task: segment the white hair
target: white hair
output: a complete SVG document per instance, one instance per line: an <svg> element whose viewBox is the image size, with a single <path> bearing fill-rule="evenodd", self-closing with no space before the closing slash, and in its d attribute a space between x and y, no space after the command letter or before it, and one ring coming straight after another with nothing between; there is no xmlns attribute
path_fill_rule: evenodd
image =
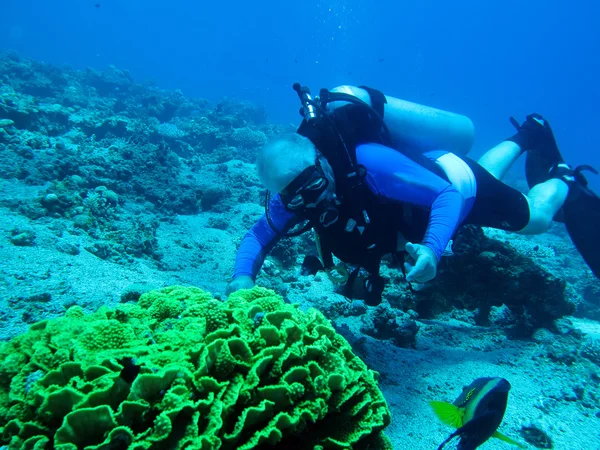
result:
<svg viewBox="0 0 600 450"><path fill-rule="evenodd" d="M258 157L257 162L258 175L263 185L272 192L280 192L304 170L311 165L315 164L317 153L315 146L309 139L298 134L294 133L277 136L269 140L264 146Z"/></svg>

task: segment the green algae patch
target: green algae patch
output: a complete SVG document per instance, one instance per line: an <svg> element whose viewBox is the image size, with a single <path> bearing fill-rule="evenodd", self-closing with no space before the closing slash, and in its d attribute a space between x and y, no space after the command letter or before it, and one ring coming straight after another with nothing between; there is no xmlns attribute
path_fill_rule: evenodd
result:
<svg viewBox="0 0 600 450"><path fill-rule="evenodd" d="M0 443L11 449L57 449L62 450L93 449L234 449L245 450L262 448L295 449L392 449L382 430L391 422L389 410L377 384L377 373L367 368L322 314L314 309L305 313L286 303L272 291L258 287L232 294L226 302L220 302L198 288L174 286L142 294L137 304L126 303L113 310L104 307L92 314L86 314L78 307L70 308L63 317L34 324L28 332L0 345Z"/></svg>

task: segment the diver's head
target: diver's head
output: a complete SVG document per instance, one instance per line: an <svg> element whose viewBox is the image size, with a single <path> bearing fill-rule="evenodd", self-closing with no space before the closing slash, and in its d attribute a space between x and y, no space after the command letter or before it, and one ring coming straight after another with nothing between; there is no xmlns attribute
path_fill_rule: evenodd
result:
<svg viewBox="0 0 600 450"><path fill-rule="evenodd" d="M257 165L260 180L269 191L279 193L286 208L293 210L295 209L314 208L325 200L330 200L334 198L335 182L332 169L325 158L320 154L310 140L298 134L286 134L272 139L267 142L259 155Z"/></svg>

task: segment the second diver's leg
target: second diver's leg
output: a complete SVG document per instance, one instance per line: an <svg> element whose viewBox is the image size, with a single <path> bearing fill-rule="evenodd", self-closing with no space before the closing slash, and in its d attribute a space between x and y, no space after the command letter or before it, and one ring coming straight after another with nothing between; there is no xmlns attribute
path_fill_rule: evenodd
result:
<svg viewBox="0 0 600 450"><path fill-rule="evenodd" d="M486 152L483 156L479 158L477 162L499 181L500 181L523 152L517 143L507 140L500 143Z"/></svg>

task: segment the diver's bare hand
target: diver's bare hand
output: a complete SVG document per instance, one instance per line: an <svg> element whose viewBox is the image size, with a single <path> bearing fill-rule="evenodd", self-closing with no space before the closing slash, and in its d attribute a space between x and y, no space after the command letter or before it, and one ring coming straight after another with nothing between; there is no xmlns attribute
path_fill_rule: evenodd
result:
<svg viewBox="0 0 600 450"><path fill-rule="evenodd" d="M407 262L405 264L405 268L407 273L406 278L407 282L415 281L423 283L432 280L436 275L438 262L435 253L429 247L419 244L414 244L410 242L406 244L405 249L409 255L414 261L414 265Z"/></svg>
<svg viewBox="0 0 600 450"><path fill-rule="evenodd" d="M253 279L249 276L244 275L240 275L230 282L226 289L225 294L227 296L236 291L242 289L249 289L253 288L255 284Z"/></svg>

